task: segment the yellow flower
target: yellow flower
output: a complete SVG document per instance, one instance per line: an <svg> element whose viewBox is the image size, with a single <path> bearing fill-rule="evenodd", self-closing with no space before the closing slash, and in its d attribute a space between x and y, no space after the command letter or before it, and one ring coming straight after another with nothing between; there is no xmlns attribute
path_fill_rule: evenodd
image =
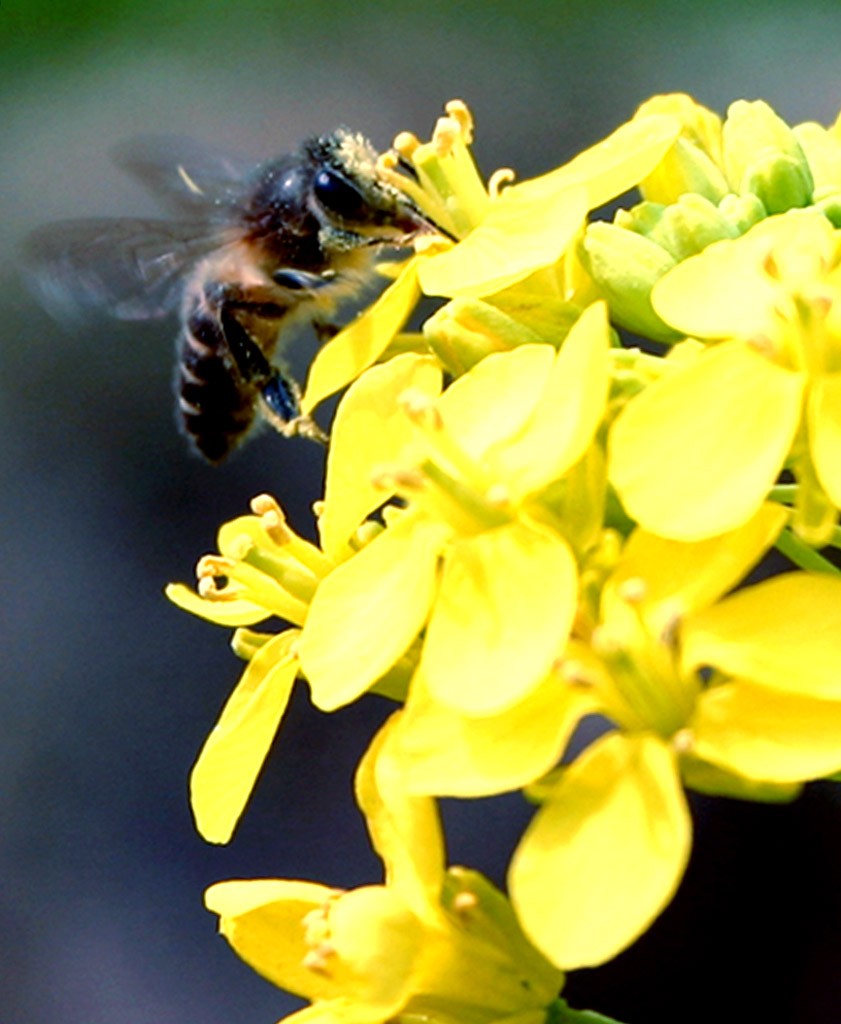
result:
<svg viewBox="0 0 841 1024"><path fill-rule="evenodd" d="M635 532L602 596L600 621L588 643L573 641L559 670L575 687L583 687L618 728L595 742L540 793L544 803L524 835L511 864L508 885L526 933L551 960L565 969L609 960L643 932L669 901L683 874L691 843L690 817L680 783L709 792L749 799L790 799L804 781L825 776L841 767L841 579L795 572L754 585L718 601L774 539L786 516L781 509L767 505L745 526L719 538L691 545Z"/></svg>
<svg viewBox="0 0 841 1024"><path fill-rule="evenodd" d="M385 864L385 882L345 892L309 882L272 879L220 882L206 892L206 906L220 916L220 930L237 953L269 981L313 1003L288 1020L367 1024L415 1018L446 1024L488 1024L510 1020L512 1024L541 1024L564 979L526 940L506 899L482 876L463 868L445 869L443 842L434 801L406 795L397 764L379 755L387 727L360 764L356 784L357 800L367 820L372 843Z"/></svg>
<svg viewBox="0 0 841 1024"><path fill-rule="evenodd" d="M395 282L366 311L326 345L313 361L301 407L308 415L319 402L348 383L379 358L409 316L422 292L431 296L477 298L498 292L545 268L557 264L578 233L588 212L629 189L656 165L677 134L680 126L674 117L663 115L636 118L567 164L540 177L501 188L514 174L498 170L486 186L478 173L469 149L473 133L472 117L463 102L453 100L437 124L431 142L422 144L407 132L396 138L394 151L380 160L379 172L410 197L442 229L442 236L431 242L428 236L418 240L419 253L405 264ZM401 166L411 168L411 176L399 172Z"/></svg>
<svg viewBox="0 0 841 1024"><path fill-rule="evenodd" d="M529 695L497 714L470 715L434 699L420 671L388 742L390 756L402 763L410 792L474 798L528 785L542 804L512 860L509 883L513 901L527 934L562 969L594 965L610 959L641 934L668 902L682 877L691 843L690 820L681 784L709 793L763 800L790 799L804 780L821 777L841 766L841 579L798 572L776 578L721 599L763 555L785 521L785 510L768 504L743 528L695 545L666 540L638 530L632 534L591 611L582 603L572 641L553 669ZM553 771L583 715L605 715L615 726L566 767Z"/></svg>
<svg viewBox="0 0 841 1024"><path fill-rule="evenodd" d="M661 318L684 333L718 343L694 363L667 374L628 404L613 426L609 448L609 475L630 515L647 529L675 539L690 540L711 536L741 525L755 513L784 467L792 469L800 485L794 527L808 543L826 543L841 502L841 236L822 215L811 211L795 211L766 219L739 240L719 242L676 267L655 288L652 301Z"/></svg>
<svg viewBox="0 0 841 1024"><path fill-rule="evenodd" d="M489 713L517 702L541 681L565 642L577 601L577 572L572 543L587 544L601 527L602 484L587 491L593 460L599 477L601 455L590 446L604 413L609 379L609 332L603 304L593 305L580 317L558 353L549 345L526 345L485 359L450 386L436 403L427 396L408 395L402 404L417 427L417 437L381 476L380 502L396 491L407 507L390 511L385 531L322 581L311 605L297 650L316 705L329 711L360 696L405 652L425 626L420 666L431 690L441 701L478 713ZM322 522L323 531L343 536L359 522L353 498L372 463L371 443L381 446L383 431L371 408L356 409L348 394L337 418L327 482L342 477L350 518L344 517L342 498L334 491L332 506L343 521ZM343 436L351 417L360 427Z"/></svg>
<svg viewBox="0 0 841 1024"><path fill-rule="evenodd" d="M278 504L266 494L252 501L254 515L239 517L221 526L218 537L219 555L204 556L197 565L198 593L182 584L170 584L165 593L177 606L223 626L251 626L274 616L301 627L305 622L311 600L323 580L369 538L355 529L383 498L357 469L357 448L351 441L357 429L367 437L367 453L378 461L390 459L410 445L413 430L397 407L396 397L409 387L419 394L438 394L442 378L431 359L409 355L393 359L387 367L375 368L353 386L336 416L337 432L329 459L325 500L320 507L321 549L300 537L288 525ZM210 842L228 842L251 792L288 703L299 668L295 646L300 635L300 627L272 634L238 630L233 639L234 650L250 662L201 751L190 777L191 805L199 832ZM373 419L378 430L368 432Z"/></svg>

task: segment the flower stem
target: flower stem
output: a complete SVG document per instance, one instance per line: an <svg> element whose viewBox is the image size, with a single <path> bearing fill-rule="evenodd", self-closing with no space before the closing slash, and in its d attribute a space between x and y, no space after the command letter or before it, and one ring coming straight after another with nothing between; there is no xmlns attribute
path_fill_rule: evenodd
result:
<svg viewBox="0 0 841 1024"><path fill-rule="evenodd" d="M831 562L797 537L789 529L785 529L778 538L775 547L801 569L826 573L841 575L841 570Z"/></svg>

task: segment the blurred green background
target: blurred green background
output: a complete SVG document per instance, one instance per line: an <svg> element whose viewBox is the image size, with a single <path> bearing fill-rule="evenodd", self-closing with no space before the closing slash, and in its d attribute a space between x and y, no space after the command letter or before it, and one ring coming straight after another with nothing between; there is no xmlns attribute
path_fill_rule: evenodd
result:
<svg viewBox="0 0 841 1024"><path fill-rule="evenodd" d="M838 3L490 2L262 2L1 0L0 5L0 286L3 292L0 393L2 687L0 697L0 1018L3 1024L255 1024L277 1020L295 1005L236 961L201 907L201 890L217 878L267 875L306 877L345 887L379 879L349 792L351 769L386 707L374 700L326 719L299 697L245 822L229 848L208 848L191 830L185 783L191 763L240 669L221 630L191 619L166 603L159 592L169 579L189 579L196 556L214 548L215 528L263 490L279 495L299 529L311 532L310 503L320 495L321 454L314 446L263 434L222 468L210 469L191 456L173 424L172 323L121 324L77 333L50 321L22 286L15 255L28 230L62 216L154 215L153 203L109 164L108 149L128 136L153 132L184 134L258 160L292 148L300 137L348 124L383 147L403 128L425 136L448 98L468 100L479 125L475 151L483 171L513 165L523 177L552 168L610 131L653 93L683 90L722 113L733 98L766 98L787 120L833 121L841 104L841 7ZM697 849L679 897L647 936L614 963L570 978L567 998L637 1024L671 1021L841 1022L841 804L820 784L788 808L697 801ZM479 805L447 803L451 859L483 868L498 881L529 810L516 795Z"/></svg>

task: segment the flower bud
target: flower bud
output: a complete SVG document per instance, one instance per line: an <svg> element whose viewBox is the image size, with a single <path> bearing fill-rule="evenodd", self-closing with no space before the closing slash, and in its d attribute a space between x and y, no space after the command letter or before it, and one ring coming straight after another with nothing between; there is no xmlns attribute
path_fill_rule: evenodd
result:
<svg viewBox="0 0 841 1024"><path fill-rule="evenodd" d="M822 189L841 187L841 139L831 131L814 122L806 122L792 128L795 137L806 155L815 185L815 193Z"/></svg>
<svg viewBox="0 0 841 1024"><path fill-rule="evenodd" d="M723 216L734 225L740 235L745 233L758 222L767 216L767 211L761 201L756 195L750 194L740 196L730 193L719 202L719 209Z"/></svg>
<svg viewBox="0 0 841 1024"><path fill-rule="evenodd" d="M723 173L703 150L684 138L678 137L655 169L640 184L640 191L645 199L668 204L676 202L685 193L696 193L715 203L719 202L730 189Z"/></svg>
<svg viewBox="0 0 841 1024"><path fill-rule="evenodd" d="M599 286L610 307L612 319L621 326L655 340L670 342L682 336L668 326L656 315L651 305L650 296L653 287L662 276L676 264L674 257L654 241L634 231L607 222L595 222L589 225L579 250L583 264Z"/></svg>
<svg viewBox="0 0 841 1024"><path fill-rule="evenodd" d="M662 209L658 216L648 215L648 229L642 232L650 239L659 245L679 261L697 253L713 242L728 238L738 237L739 231L719 210L712 202L700 195L689 193L680 197L678 201Z"/></svg>
<svg viewBox="0 0 841 1024"><path fill-rule="evenodd" d="M730 106L723 130L725 171L732 189L740 194L752 193L758 196L770 214L779 213L794 207L807 206L811 201L814 183L808 161L792 129L763 101L738 101Z"/></svg>
<svg viewBox="0 0 841 1024"><path fill-rule="evenodd" d="M538 343L542 340L533 330L489 303L476 299L455 299L448 303L427 320L423 326L423 333L430 347L448 371L458 377L491 353L512 349L522 344Z"/></svg>

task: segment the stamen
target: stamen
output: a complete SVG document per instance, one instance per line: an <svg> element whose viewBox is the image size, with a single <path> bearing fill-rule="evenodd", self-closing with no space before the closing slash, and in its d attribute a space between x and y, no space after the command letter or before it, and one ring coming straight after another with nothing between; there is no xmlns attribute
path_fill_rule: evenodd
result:
<svg viewBox="0 0 841 1024"><path fill-rule="evenodd" d="M687 727L679 730L672 736L671 741L672 746L676 753L681 754L685 754L690 753L694 746L695 742L695 738L691 729Z"/></svg>
<svg viewBox="0 0 841 1024"><path fill-rule="evenodd" d="M757 334L747 339L748 346L752 348L759 354L768 359L773 359L775 352L775 346L771 338L763 334Z"/></svg>
<svg viewBox="0 0 841 1024"><path fill-rule="evenodd" d="M215 555L205 555L200 558L196 565L195 572L197 578L200 582L204 579L228 576L235 567L235 561L231 558Z"/></svg>
<svg viewBox="0 0 841 1024"><path fill-rule="evenodd" d="M491 485L488 489L485 495L485 499L489 505L498 508L504 507L510 504L511 497L509 488L503 483L498 482Z"/></svg>
<svg viewBox="0 0 841 1024"><path fill-rule="evenodd" d="M411 160L414 153L421 144L419 138L411 132L403 131L396 136L393 142L393 148L400 156L407 160Z"/></svg>
<svg viewBox="0 0 841 1024"><path fill-rule="evenodd" d="M253 499L250 504L252 511L260 517L261 525L270 539L280 546L288 546L293 538L293 534L287 523L286 518L281 507L273 497L267 494L261 494Z"/></svg>
<svg viewBox="0 0 841 1024"><path fill-rule="evenodd" d="M417 389L407 389L398 397L398 403L412 423L422 429L439 431L444 429L444 424L440 413L435 406L435 400L425 393Z"/></svg>
<svg viewBox="0 0 841 1024"><path fill-rule="evenodd" d="M567 659L559 658L552 666L554 672L568 684L577 688L588 689L595 688L596 680L593 675L589 673L583 662L575 659Z"/></svg>
<svg viewBox="0 0 841 1024"><path fill-rule="evenodd" d="M474 135L474 123L472 115L468 107L464 101L456 99L447 102L445 105L445 112L458 123L465 142L468 145L472 144Z"/></svg>
<svg viewBox="0 0 841 1024"><path fill-rule="evenodd" d="M478 899L474 893L466 891L461 891L453 898L453 909L461 915L465 915L476 908L478 905Z"/></svg>
<svg viewBox="0 0 841 1024"><path fill-rule="evenodd" d="M492 199L498 199L505 185L512 183L516 178L516 172L510 168L500 168L492 173L488 182L488 191Z"/></svg>
<svg viewBox="0 0 841 1024"><path fill-rule="evenodd" d="M336 950L334 946L327 942L323 942L308 952L302 960L302 965L306 968L317 973L327 973L328 964L330 958L336 956Z"/></svg>
<svg viewBox="0 0 841 1024"><path fill-rule="evenodd" d="M633 577L622 582L617 588L618 596L627 603L633 605L641 603L646 598L648 591L647 585L643 579L638 577Z"/></svg>
<svg viewBox="0 0 841 1024"><path fill-rule="evenodd" d="M415 493L421 492L425 487L425 480L422 474L417 470L391 465L382 465L373 467L371 472L370 481L375 488L385 491L391 491Z"/></svg>

